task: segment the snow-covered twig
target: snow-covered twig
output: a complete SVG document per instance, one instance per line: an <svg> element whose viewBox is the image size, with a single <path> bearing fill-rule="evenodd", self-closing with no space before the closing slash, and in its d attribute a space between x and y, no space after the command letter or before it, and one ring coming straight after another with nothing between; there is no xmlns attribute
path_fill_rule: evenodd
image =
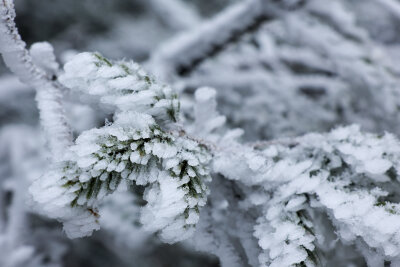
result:
<svg viewBox="0 0 400 267"><path fill-rule="evenodd" d="M196 66L206 59L218 53L222 50L229 44L237 40L244 34L252 31L256 29L264 22L273 18L275 13L280 13L271 5L267 5L263 0L248 0L229 7L211 20L204 23L200 26L192 31L180 35L162 46L153 56L150 61L150 67L153 73L157 74L160 78L165 79L171 74L177 73L183 75L190 73Z"/></svg>
<svg viewBox="0 0 400 267"><path fill-rule="evenodd" d="M59 89L63 87L56 81L56 76L47 74L46 70L36 65L26 48L26 43L22 40L14 21L15 17L14 5L12 0L2 0L0 3L0 14L1 18L0 23L0 51L6 64L11 71L17 75L22 82L34 87L37 91L37 99L40 112L41 122L48 138L49 142L49 146L55 160L71 143L72 139L71 132L66 120L61 101L61 93Z"/></svg>

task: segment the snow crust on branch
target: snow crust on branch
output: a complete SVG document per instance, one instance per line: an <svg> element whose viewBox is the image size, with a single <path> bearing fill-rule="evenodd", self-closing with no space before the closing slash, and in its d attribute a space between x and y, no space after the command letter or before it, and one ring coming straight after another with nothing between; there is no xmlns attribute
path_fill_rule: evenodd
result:
<svg viewBox="0 0 400 267"><path fill-rule="evenodd" d="M74 57L65 67L65 72L59 79L67 87L100 97L104 103L116 105L119 109L115 115L113 123L98 129L93 129L82 133L60 163L56 164L40 179L31 186L31 193L45 214L63 222L66 233L71 238L89 235L95 230L99 229L97 207L106 195L110 194L119 188L129 187L134 183L145 188L143 198L147 203L141 211L140 220L146 230L160 233L161 238L167 242L175 242L188 238L193 232L199 217L199 209L205 205L208 191L206 184L210 179L208 165L210 158L209 152L195 141L164 130L157 124L156 119L169 123L176 122L179 104L176 96L169 87L160 85L150 78L134 63L111 62L98 54L82 53Z"/></svg>

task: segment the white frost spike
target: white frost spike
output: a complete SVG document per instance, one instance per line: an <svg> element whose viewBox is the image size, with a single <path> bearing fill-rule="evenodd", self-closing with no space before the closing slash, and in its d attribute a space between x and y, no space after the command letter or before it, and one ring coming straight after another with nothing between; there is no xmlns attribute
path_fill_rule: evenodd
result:
<svg viewBox="0 0 400 267"><path fill-rule="evenodd" d="M195 121L195 128L191 131L200 137L206 137L212 140L216 138L209 135L212 133L223 125L225 124L226 118L219 115L216 109L217 104L216 99L216 93L215 89L207 87L203 87L196 90L195 94L195 98L196 102L194 109Z"/></svg>
<svg viewBox="0 0 400 267"><path fill-rule="evenodd" d="M32 57L33 62L39 67L46 71L47 73L51 74L55 74L57 73L59 68L59 64L57 62L54 54L54 50L51 44L47 42L38 42L31 45L30 50L29 50Z"/></svg>

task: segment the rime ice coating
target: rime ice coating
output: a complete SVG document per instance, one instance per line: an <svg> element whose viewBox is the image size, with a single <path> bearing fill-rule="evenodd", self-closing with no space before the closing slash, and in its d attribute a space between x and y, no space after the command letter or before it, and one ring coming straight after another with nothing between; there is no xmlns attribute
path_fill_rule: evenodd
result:
<svg viewBox="0 0 400 267"><path fill-rule="evenodd" d="M208 165L210 158L208 151L196 142L187 138L174 135L163 130L156 122L161 118L165 122L172 122L176 119L178 103L176 97L168 87L158 85L152 80L148 80L135 63L120 63L113 65L106 59L97 54L84 53L77 56L64 66L66 71L60 80L67 86L100 96L101 100L109 104L115 104L119 109L115 115L114 123L98 129L93 129L82 133L60 163L52 167L50 171L32 185L30 190L35 200L46 214L63 222L66 233L71 238L89 235L99 228L97 208L105 196L112 193L125 183L129 186L134 183L145 187L143 198L147 203L141 210L140 220L148 231L157 232L165 242L174 242L182 240L191 235L199 218L199 209L205 205L208 192L206 182L210 180ZM128 98L136 104L130 105L131 101L123 102Z"/></svg>

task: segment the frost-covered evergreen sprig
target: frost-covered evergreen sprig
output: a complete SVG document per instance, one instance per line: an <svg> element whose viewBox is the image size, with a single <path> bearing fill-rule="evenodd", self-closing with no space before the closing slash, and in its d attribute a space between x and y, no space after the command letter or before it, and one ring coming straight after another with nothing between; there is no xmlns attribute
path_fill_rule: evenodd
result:
<svg viewBox="0 0 400 267"><path fill-rule="evenodd" d="M135 111L145 113L153 116L160 123L168 123L178 121L179 105L178 95L169 86L158 83L140 67L137 63L122 61L114 62L107 59L98 53L81 53L73 58L68 62L64 66L65 73L60 77L60 81L67 87L85 94L99 97L102 103L117 107L121 111Z"/></svg>
<svg viewBox="0 0 400 267"><path fill-rule="evenodd" d="M143 198L147 203L141 212L140 220L146 229L155 232L160 232L161 238L168 242L175 242L190 236L197 221L200 207L205 205L208 190L205 182L210 180L208 166L210 155L206 148L176 132L166 131L157 122L172 123L177 120L179 105L177 98L170 87L159 85L134 63L113 63L98 54L84 53L78 55L65 65L65 73L60 79L68 88L84 90L89 94L100 96L101 101L118 107L114 122L99 129L94 129L84 132L77 138L76 143L65 156L62 162L57 164L30 188L35 200L47 215L64 222L64 229L69 237L78 237L88 235L98 227L97 206L106 195L114 192L120 186L130 186L134 183L145 188Z"/></svg>
<svg viewBox="0 0 400 267"><path fill-rule="evenodd" d="M227 131L224 135L223 120L215 108L215 91L209 88L203 88L196 91L195 117L193 129L204 129L197 131L204 139L219 144L213 152L212 172L224 175L213 178L210 200L201 213L199 227L193 240L198 249L216 254L220 258L222 266L242 266L248 263L252 266L324 266L333 261L341 247L345 247L352 255L361 253L370 266L383 266L384 261L397 262L399 258L400 230L398 207L399 177L399 155L400 143L396 137L390 134L379 135L362 132L358 126L341 127L325 134L309 134L302 137L244 144L235 141L240 131ZM202 116L201 108L206 108L209 116Z"/></svg>
<svg viewBox="0 0 400 267"><path fill-rule="evenodd" d="M253 205L260 207L260 216L254 227L254 235L259 241L259 246L265 251L258 256L261 266L289 266L296 264L303 266L319 266L326 261L322 256L330 253L322 248L323 238L315 233L314 212L320 210L326 214L333 225L340 240L346 244L354 244L358 242L367 246L377 254L381 261L399 259L400 225L397 198L399 174L399 156L400 142L391 134L382 135L362 133L357 125L337 129L328 134L310 134L297 139L292 144L266 143L265 148L254 150L240 146L235 148L230 144L231 151L222 151L214 158L214 170L221 173L227 178L234 180L253 188L261 187L265 195L261 197L258 190L251 190L247 197Z"/></svg>

